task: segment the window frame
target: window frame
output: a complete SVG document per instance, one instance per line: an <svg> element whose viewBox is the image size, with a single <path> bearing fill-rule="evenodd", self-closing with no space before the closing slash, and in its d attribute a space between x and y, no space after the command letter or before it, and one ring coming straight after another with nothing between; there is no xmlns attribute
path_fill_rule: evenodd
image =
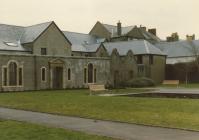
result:
<svg viewBox="0 0 199 140"><path fill-rule="evenodd" d="M137 64L143 64L143 55L137 55Z"/></svg>
<svg viewBox="0 0 199 140"><path fill-rule="evenodd" d="M2 66L2 86L4 87L8 86L8 68L6 66ZM6 69L6 73L5 71ZM5 75L4 76L4 74L5 74Z"/></svg>
<svg viewBox="0 0 199 140"><path fill-rule="evenodd" d="M67 71L67 77L68 81L71 81L71 68L68 68Z"/></svg>
<svg viewBox="0 0 199 140"><path fill-rule="evenodd" d="M41 48L40 51L41 51L40 54L43 55L47 55L47 48Z"/></svg>
<svg viewBox="0 0 199 140"><path fill-rule="evenodd" d="M88 71L86 67L84 69L84 75L83 73L84 77L84 83L87 84L87 80L88 82L87 78L88 80L87 76L88 77L87 75Z"/></svg>
<svg viewBox="0 0 199 140"><path fill-rule="evenodd" d="M47 68L46 67L41 67L41 82L47 82ZM44 72L44 75L43 75L43 72ZM44 79L43 79L43 76L44 76ZM44 70L44 71L43 70Z"/></svg>
<svg viewBox="0 0 199 140"><path fill-rule="evenodd" d="M154 64L154 56L153 55L149 55L149 64L152 65Z"/></svg>

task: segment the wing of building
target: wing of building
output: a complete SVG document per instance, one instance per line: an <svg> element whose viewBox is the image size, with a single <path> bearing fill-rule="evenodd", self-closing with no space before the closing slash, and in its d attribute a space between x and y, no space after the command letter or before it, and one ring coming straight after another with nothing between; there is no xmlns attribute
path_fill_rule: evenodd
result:
<svg viewBox="0 0 199 140"><path fill-rule="evenodd" d="M159 45L154 46L154 43L157 43L161 41L156 35L156 30L148 31L143 27L132 26L122 27L120 21L116 26L104 24L97 22L89 34L85 34L66 31L62 31L53 21L26 27L2 24L0 24L0 91L20 91L31 90L54 89L77 88L85 88L89 86L87 85L93 83L115 86L120 86L124 84L124 82L137 77L147 77L153 79L156 83L160 83L164 78L164 73L166 59L166 55Z"/></svg>
<svg viewBox="0 0 199 140"><path fill-rule="evenodd" d="M183 41L167 42L160 42L154 45L161 50L166 54L167 54L167 59L166 63L169 64L185 63L194 61L196 57L196 55L199 55L199 40L181 40Z"/></svg>

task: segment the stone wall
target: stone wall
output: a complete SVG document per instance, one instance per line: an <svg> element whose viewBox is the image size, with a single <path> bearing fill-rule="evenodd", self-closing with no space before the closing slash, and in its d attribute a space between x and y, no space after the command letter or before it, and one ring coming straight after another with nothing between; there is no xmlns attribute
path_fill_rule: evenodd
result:
<svg viewBox="0 0 199 140"><path fill-rule="evenodd" d="M41 55L41 48L46 48L47 50L47 55L58 56L71 56L71 47L69 43L66 39L64 35L63 35L55 24L51 24L47 29L45 32L43 32L41 36L34 42L33 47L33 54L37 55Z"/></svg>
<svg viewBox="0 0 199 140"><path fill-rule="evenodd" d="M61 57L45 56L23 55L14 55L16 56L8 55L0 55L1 62L0 63L0 91L14 91L33 90L52 89L51 83L52 81L51 75L51 71L50 62L55 61L62 61L63 63L63 88L83 88L88 87L88 83L84 83L84 68L87 68L89 63L92 63L94 67L97 71L96 77L97 79L96 83L102 84L106 84L108 80L108 78L110 74L110 62L109 58L105 58L77 57ZM23 65L23 86L19 87L3 87L2 80L2 67L7 65L9 61L10 61L13 60L22 65ZM42 66L46 68L46 82L42 82L41 77L41 70ZM67 75L67 71L69 67L71 70L71 80L68 80Z"/></svg>

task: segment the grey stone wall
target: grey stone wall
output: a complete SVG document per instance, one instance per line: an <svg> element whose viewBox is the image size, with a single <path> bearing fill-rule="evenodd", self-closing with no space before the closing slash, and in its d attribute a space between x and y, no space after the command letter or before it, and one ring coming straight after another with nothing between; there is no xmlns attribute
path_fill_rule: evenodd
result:
<svg viewBox="0 0 199 140"><path fill-rule="evenodd" d="M89 34L92 35L99 36L97 37L105 38L109 40L111 37L111 33L109 33L103 25L99 22L98 21L90 32Z"/></svg>
<svg viewBox="0 0 199 140"><path fill-rule="evenodd" d="M108 80L108 75L110 75L110 62L109 58L105 58L77 57L61 57L45 56L23 55L0 55L0 91L17 91L30 90L34 90L51 89L51 83L50 62L54 60L58 60L63 61L64 65L63 66L64 71L63 76L63 88L83 88L88 87L88 83L84 83L84 68L86 68L90 62L91 63L92 63L94 67L97 71L97 79L96 83L101 84L106 84ZM22 65L23 65L23 73L24 77L23 79L24 83L22 87L3 87L2 84L2 66L7 65L7 63L11 60L12 60L16 61ZM42 82L41 77L41 68L45 66L47 74L46 81L47 82ZM67 77L67 69L70 68L71 70L71 80L69 81Z"/></svg>
<svg viewBox="0 0 199 140"><path fill-rule="evenodd" d="M119 87L125 84L125 82L133 78L137 77L137 64L134 56L132 52L130 51L128 52L126 56L119 56L117 50L113 50L111 57L111 84L115 87Z"/></svg>
<svg viewBox="0 0 199 140"><path fill-rule="evenodd" d="M41 48L47 48L47 55L56 56L71 56L71 47L69 43L64 36L59 30L55 24L51 24L45 32L34 42L33 47L33 54L37 55L41 55Z"/></svg>

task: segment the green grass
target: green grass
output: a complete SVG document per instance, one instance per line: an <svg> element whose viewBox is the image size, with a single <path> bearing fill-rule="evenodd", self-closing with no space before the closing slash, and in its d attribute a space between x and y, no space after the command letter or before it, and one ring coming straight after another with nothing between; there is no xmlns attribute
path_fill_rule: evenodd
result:
<svg viewBox="0 0 199 140"><path fill-rule="evenodd" d="M88 135L84 133L71 131L67 131L63 129L55 128L51 128L38 125L31 124L12 121L10 121L0 120L0 139L3 140L114 140L111 138L103 137L91 135Z"/></svg>
<svg viewBox="0 0 199 140"><path fill-rule="evenodd" d="M70 90L66 91L49 91L31 92L16 94L10 93L0 94L0 106L29 110L41 112L47 112L49 113L66 115L93 118L98 119L118 121L159 126L179 128L183 128L195 130L199 130L199 100L187 99L177 99L155 98L145 98L123 97L108 97L88 96L89 92L88 90Z"/></svg>

